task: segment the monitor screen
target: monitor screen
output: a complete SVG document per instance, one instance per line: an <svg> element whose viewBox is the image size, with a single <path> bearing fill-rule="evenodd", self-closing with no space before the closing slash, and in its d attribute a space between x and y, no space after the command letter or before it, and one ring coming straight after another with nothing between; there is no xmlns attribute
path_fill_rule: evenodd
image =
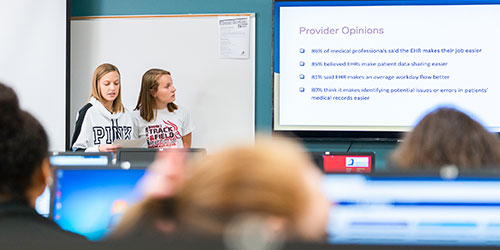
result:
<svg viewBox="0 0 500 250"><path fill-rule="evenodd" d="M141 198L141 194L135 188L138 181L145 173L145 169L130 169L126 170L109 168L105 169L92 169L86 168L60 168L56 170L52 206L51 218L60 226L64 229L86 236L89 240L98 240L105 236L118 222L125 210L132 204Z"/></svg>
<svg viewBox="0 0 500 250"><path fill-rule="evenodd" d="M380 244L415 245L500 245L500 178L460 178L453 180L445 180L435 177L377 177L362 175L326 175L324 179L323 187L326 195L331 203L330 215L327 230L329 237L329 242L335 244Z"/></svg>
<svg viewBox="0 0 500 250"><path fill-rule="evenodd" d="M51 166L105 166L111 163L111 153L89 153L81 152L83 153L75 152L51 152L49 159ZM46 217L50 216L49 215L50 207L50 191L49 187L46 187L43 193L36 199L35 208L38 213Z"/></svg>
<svg viewBox="0 0 500 250"><path fill-rule="evenodd" d="M129 162L132 164L141 164L146 165L151 163L154 161L156 153L158 150L155 148L119 148L117 151L117 162Z"/></svg>
<svg viewBox="0 0 500 250"><path fill-rule="evenodd" d="M79 166L85 165L92 166L103 166L107 165L111 163L111 155L108 153L96 153L62 152L55 152L50 155L50 164L53 166L72 166L70 165Z"/></svg>
<svg viewBox="0 0 500 250"><path fill-rule="evenodd" d="M314 136L322 133L339 137L390 137L412 129L426 113L443 106L456 108L470 115L493 132L500 132L500 117L491 115L500 104L500 87L496 82L497 62L500 57L500 28L500 1L469 0L437 1L431 0L383 1L316 1L274 0L274 131L296 131L297 135Z"/></svg>

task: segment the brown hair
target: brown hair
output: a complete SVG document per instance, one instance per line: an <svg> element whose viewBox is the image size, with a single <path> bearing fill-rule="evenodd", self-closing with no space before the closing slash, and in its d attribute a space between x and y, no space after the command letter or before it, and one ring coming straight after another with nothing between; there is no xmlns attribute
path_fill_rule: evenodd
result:
<svg viewBox="0 0 500 250"><path fill-rule="evenodd" d="M215 155L209 156L195 166L192 175L186 182L178 196L178 214L180 223L183 229L202 233L221 234L228 225L242 216L275 216L286 220L288 233L300 237L299 226L301 217L309 203L309 199L306 176L307 170L314 168L311 161L306 153L299 145L289 141L264 139L251 146L243 146L235 147Z"/></svg>
<svg viewBox="0 0 500 250"><path fill-rule="evenodd" d="M139 110L142 118L148 122L156 118L156 112L155 99L153 95L158 89L159 84L157 80L162 75L172 75L168 71L161 69L150 69L143 74L142 80L141 89L138 100L135 110ZM170 113L178 109L177 105L173 102L167 104L167 108Z"/></svg>
<svg viewBox="0 0 500 250"><path fill-rule="evenodd" d="M176 202L174 197L170 197L168 198L148 198L130 207L122 217L118 225L114 228L112 233L110 236L113 238L122 238L130 236L135 236L161 234L168 233L170 232L164 232L161 227L157 226L168 224L172 226L171 230L175 230L175 225L177 224L174 211Z"/></svg>
<svg viewBox="0 0 500 250"><path fill-rule="evenodd" d="M100 91L98 83L101 78L108 73L116 71L120 76L120 73L117 67L113 65L108 63L105 63L100 65L95 69L92 79L91 86L90 98L93 97L95 98L102 103L104 99L101 92ZM121 86L120 87L117 96L113 102L112 107L112 113L123 112L125 111L121 98ZM121 81L120 84L121 85Z"/></svg>
<svg viewBox="0 0 500 250"><path fill-rule="evenodd" d="M404 168L419 168L427 169L449 165L466 168L475 168L488 167L500 165L500 143L497 137L488 131L481 125L465 114L455 109L449 108L441 108L426 115L413 130L413 131L406 136L403 142L390 156L390 161L397 166Z"/></svg>

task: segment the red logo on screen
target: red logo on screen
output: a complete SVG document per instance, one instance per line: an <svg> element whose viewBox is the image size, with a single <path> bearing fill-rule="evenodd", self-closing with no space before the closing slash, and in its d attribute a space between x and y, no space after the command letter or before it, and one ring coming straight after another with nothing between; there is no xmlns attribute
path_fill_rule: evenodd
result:
<svg viewBox="0 0 500 250"><path fill-rule="evenodd" d="M372 160L370 155L323 155L323 169L325 173L371 173Z"/></svg>

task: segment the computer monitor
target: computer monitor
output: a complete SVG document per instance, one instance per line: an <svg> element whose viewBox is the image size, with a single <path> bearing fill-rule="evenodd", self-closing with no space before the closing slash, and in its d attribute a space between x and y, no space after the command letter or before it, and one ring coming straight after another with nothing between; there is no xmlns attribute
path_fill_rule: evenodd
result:
<svg viewBox="0 0 500 250"><path fill-rule="evenodd" d="M81 166L85 165L92 166L104 166L112 163L112 154L109 152L50 152L50 164L53 166L68 166L72 165L77 166Z"/></svg>
<svg viewBox="0 0 500 250"><path fill-rule="evenodd" d="M154 148L121 148L117 149L117 157L116 155L117 162L129 162L132 164L149 164L154 161L155 156L158 149Z"/></svg>
<svg viewBox="0 0 500 250"><path fill-rule="evenodd" d="M481 177L459 177L455 179L444 179L439 177L413 176L378 176L356 175L325 175L323 186L326 195L331 203L331 207L327 231L330 244L373 244L416 245L459 245L464 246L471 245L478 246L491 245L500 246L500 175Z"/></svg>
<svg viewBox="0 0 500 250"><path fill-rule="evenodd" d="M118 148L117 151L117 162L121 163L122 162L128 162L134 166L149 165L154 161L156 153L159 151L170 150L186 150L190 158L196 155L206 156L206 149L202 148L172 149L167 149L145 148Z"/></svg>
<svg viewBox="0 0 500 250"><path fill-rule="evenodd" d="M86 236L89 240L98 240L107 235L118 222L126 209L142 198L142 194L140 190L136 189L136 185L145 172L145 168L139 168L123 169L116 167L99 167L85 166L77 167L73 166L69 167L60 166L55 168L55 175L53 197L51 201L51 213L50 217L60 226L64 229Z"/></svg>
<svg viewBox="0 0 500 250"><path fill-rule="evenodd" d="M359 173L368 174L373 172L375 168L375 152L339 152L321 151L319 152L311 152L312 157L315 162L320 169L325 173Z"/></svg>
<svg viewBox="0 0 500 250"><path fill-rule="evenodd" d="M84 166L82 165L91 166L106 166L112 163L112 156L110 152L51 152L49 158L50 164L53 166ZM50 209L50 188L47 186L43 193L36 199L35 208L38 213L48 218Z"/></svg>

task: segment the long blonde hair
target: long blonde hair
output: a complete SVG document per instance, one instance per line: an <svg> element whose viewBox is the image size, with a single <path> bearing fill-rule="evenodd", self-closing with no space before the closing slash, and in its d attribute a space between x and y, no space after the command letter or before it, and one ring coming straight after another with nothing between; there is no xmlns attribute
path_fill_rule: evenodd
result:
<svg viewBox="0 0 500 250"><path fill-rule="evenodd" d="M313 164L306 153L299 145L289 141L264 139L258 141L255 145L234 147L215 155L209 156L193 167L194 171L181 190L178 196L178 214L180 222L185 229L206 233L221 234L228 225L241 216L252 215L263 216L275 216L283 219L288 223L287 234L292 235L298 235L300 219L309 204L309 195L307 187L306 174Z"/></svg>
<svg viewBox="0 0 500 250"><path fill-rule="evenodd" d="M108 73L113 72L117 72L119 76L120 73L117 67L109 63L105 63L98 66L95 70L92 78L90 95L89 99L93 97L102 103L105 101L100 91L98 83L101 78ZM112 107L112 113L124 112L125 109L122 103L121 96L121 81L120 86L117 96L113 102Z"/></svg>
<svg viewBox="0 0 500 250"><path fill-rule="evenodd" d="M150 197L130 209L124 216L114 233L114 237L124 237L128 235L146 234L153 232L172 232L170 228L182 232L186 231L194 233L218 235L224 234L227 229L246 218L273 219L282 222L280 232L286 237L312 240L323 236L327 220L322 221L320 227L317 221L311 221L308 215L314 207L314 213L328 214L328 210L318 210L319 201L317 195L320 190L312 186L311 182L319 181L311 178L311 174L320 174L313 164L305 150L297 143L283 139L259 139L254 145L235 146L221 152L196 160L188 165L191 174L177 194L172 197ZM322 204L329 206L326 198Z"/></svg>
<svg viewBox="0 0 500 250"><path fill-rule="evenodd" d="M153 95L158 89L159 84L157 79L161 76L166 74L171 76L170 72L162 69L150 69L143 74L142 80L141 89L138 100L135 110L139 110L142 118L148 122L156 118L156 112L155 99ZM167 108L170 113L178 109L177 105L173 102L167 104Z"/></svg>

